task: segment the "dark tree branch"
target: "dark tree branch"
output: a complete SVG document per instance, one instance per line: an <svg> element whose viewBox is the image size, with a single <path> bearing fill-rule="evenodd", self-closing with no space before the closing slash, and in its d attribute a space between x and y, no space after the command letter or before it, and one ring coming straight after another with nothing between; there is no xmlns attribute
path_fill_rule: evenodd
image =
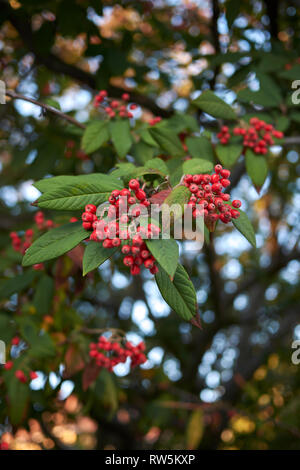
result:
<svg viewBox="0 0 300 470"><path fill-rule="evenodd" d="M77 120L53 107L46 104L38 101L34 99L12 91L8 91L4 94L9 97L13 99L18 100L17 99L29 102L38 106L47 111L60 117L61 118L66 120L72 124L82 129L85 129L86 127L85 125L77 121Z"/></svg>

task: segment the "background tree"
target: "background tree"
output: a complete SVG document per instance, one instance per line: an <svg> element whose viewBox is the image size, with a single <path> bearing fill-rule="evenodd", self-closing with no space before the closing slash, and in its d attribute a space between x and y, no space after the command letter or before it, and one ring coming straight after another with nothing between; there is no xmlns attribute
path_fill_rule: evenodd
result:
<svg viewBox="0 0 300 470"><path fill-rule="evenodd" d="M0 338L6 342L9 365L0 372L2 448L81 448L116 449L163 448L213 449L220 448L251 449L299 448L299 366L291 363L292 342L299 337L299 137L297 128L300 120L299 104L292 102L292 82L300 78L299 47L299 5L297 1L139 1L121 2L90 0L30 1L0 0L0 44L1 78L7 86L7 104L0 107L1 150L0 194L1 230ZM56 202L38 202L46 215L38 215L32 203L48 189L44 177L59 176L61 185L73 184L91 173L108 174L125 182L138 174L152 187L165 181L164 169L173 188L184 174L195 169L203 160L212 165L220 162L231 171L231 198L242 200L242 208L250 218L256 234L256 249L230 224L219 226L197 255L189 256L182 245L180 260L195 287L203 329L199 329L171 311L161 297L152 276L145 273L133 278L117 257L82 277L84 242L62 256L35 269L21 266L26 244L81 215L82 207L58 213ZM103 329L123 330L134 343L145 340L149 362L130 372L126 364L90 377L88 346ZM224 144L217 135L222 125L246 127L253 116L273 125L285 135L264 155L243 149L239 135ZM131 110L133 118L106 139L100 131L105 113L92 105L99 90L106 90L110 98L120 100L126 92L138 107ZM253 243L253 235L248 225L240 231ZM213 91L230 105L217 101L207 90ZM65 237L53 245L60 250ZM12 231L18 234L12 241L9 235Z"/></svg>

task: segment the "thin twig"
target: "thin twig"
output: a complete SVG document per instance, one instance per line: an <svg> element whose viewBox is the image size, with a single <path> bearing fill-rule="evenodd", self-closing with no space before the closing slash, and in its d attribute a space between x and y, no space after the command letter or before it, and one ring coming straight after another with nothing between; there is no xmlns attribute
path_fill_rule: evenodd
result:
<svg viewBox="0 0 300 470"><path fill-rule="evenodd" d="M38 106L47 111L60 117L61 118L66 120L72 124L82 129L85 129L86 127L85 125L77 121L77 120L53 107L44 103L38 101L34 99L15 92L13 91L6 91L5 95L13 99L17 99L29 102Z"/></svg>

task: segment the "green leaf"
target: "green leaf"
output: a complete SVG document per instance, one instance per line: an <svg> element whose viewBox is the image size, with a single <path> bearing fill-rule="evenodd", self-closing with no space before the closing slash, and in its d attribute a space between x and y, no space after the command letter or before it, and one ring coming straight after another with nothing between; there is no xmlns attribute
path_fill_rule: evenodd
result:
<svg viewBox="0 0 300 470"><path fill-rule="evenodd" d="M186 437L187 449L192 450L197 449L202 439L204 431L204 419L203 410L199 408L193 411L189 419L186 431Z"/></svg>
<svg viewBox="0 0 300 470"><path fill-rule="evenodd" d="M108 121L94 121L87 125L83 135L82 140L81 146L84 151L88 154L92 153L102 146L105 143L109 140Z"/></svg>
<svg viewBox="0 0 300 470"><path fill-rule="evenodd" d="M183 149L182 144L176 133L169 129L165 127L154 127L149 130L150 134L153 138L159 145L164 152L171 156L176 157L184 156L185 154Z"/></svg>
<svg viewBox="0 0 300 470"><path fill-rule="evenodd" d="M195 289L185 269L179 263L172 283L168 275L160 265L159 270L155 277L157 284L162 296L169 306L185 320L188 321L197 315L197 302Z"/></svg>
<svg viewBox="0 0 300 470"><path fill-rule="evenodd" d="M148 169L159 170L163 175L167 175L168 173L168 168L164 161L162 159L158 158L154 158L152 159L147 161L145 165L145 168Z"/></svg>
<svg viewBox="0 0 300 470"><path fill-rule="evenodd" d="M71 175L62 175L49 178L45 178L34 183L34 186L42 193L55 190L60 187L64 187L68 185L75 185L85 183L98 185L105 188L109 191L109 188L114 189L122 189L123 185L121 181L116 178L115 176L98 173L93 173L86 175L79 175L75 176Z"/></svg>
<svg viewBox="0 0 300 470"><path fill-rule="evenodd" d="M29 401L29 388L28 384L23 384L13 376L8 382L9 411L10 419L13 425L19 424L22 420L24 416L27 405Z"/></svg>
<svg viewBox="0 0 300 470"><path fill-rule="evenodd" d="M6 280L0 284L0 299L8 298L15 293L18 293L27 288L31 285L36 277L39 274L35 271L30 270L20 275L14 277L10 279Z"/></svg>
<svg viewBox="0 0 300 470"><path fill-rule="evenodd" d="M83 229L81 222L76 222L74 223L69 223L53 229L43 235L30 246L23 257L23 266L28 266L39 263L61 256L72 249L89 236L89 232Z"/></svg>
<svg viewBox="0 0 300 470"><path fill-rule="evenodd" d="M0 314L0 330L1 340L5 342L6 344L10 343L11 340L13 336L15 336L16 329L14 321L13 321L10 313L10 316L5 313L1 311ZM0 357L1 359L1 354L0 353Z"/></svg>
<svg viewBox="0 0 300 470"><path fill-rule="evenodd" d="M83 275L85 275L91 271L97 268L113 255L117 250L117 248L113 248L109 249L103 247L101 243L96 242L92 241L88 243L85 249L83 259Z"/></svg>
<svg viewBox="0 0 300 470"><path fill-rule="evenodd" d="M51 98L47 98L45 101L48 106L50 106L55 109L61 110L61 108L59 102Z"/></svg>
<svg viewBox="0 0 300 470"><path fill-rule="evenodd" d="M206 113L216 118L235 120L236 119L236 115L231 106L226 103L221 99L215 95L212 91L208 90L202 92L200 96L195 100L193 102L196 106Z"/></svg>
<svg viewBox="0 0 300 470"><path fill-rule="evenodd" d="M33 304L36 310L39 315L47 315L51 308L54 292L54 282L52 278L46 274L44 274L37 283L33 300Z"/></svg>
<svg viewBox="0 0 300 470"><path fill-rule="evenodd" d="M176 112L167 122L168 122L168 126L175 130L177 134L183 131L188 130L195 132L199 131L199 125L194 117L189 114Z"/></svg>
<svg viewBox="0 0 300 470"><path fill-rule="evenodd" d="M55 356L56 352L55 346L53 341L49 334L45 332L40 332L32 321L27 318L25 318L19 321L22 336L29 345L28 354L32 357L40 359L51 357Z"/></svg>
<svg viewBox="0 0 300 470"><path fill-rule="evenodd" d="M114 379L114 375L110 373L105 369L102 369L100 372L98 377L96 381L94 392L96 397L99 401L104 409L109 410L111 415L117 411L118 407L118 390Z"/></svg>
<svg viewBox="0 0 300 470"><path fill-rule="evenodd" d="M245 156L246 170L254 185L259 189L262 187L268 174L268 167L267 162L265 156L261 155L257 155L253 153L251 149L247 149Z"/></svg>
<svg viewBox="0 0 300 470"><path fill-rule="evenodd" d="M214 154L212 145L210 141L207 137L201 136L199 137L189 137L185 140L188 150L190 154L193 158L199 158L211 161L212 163L214 160Z"/></svg>
<svg viewBox="0 0 300 470"><path fill-rule="evenodd" d="M247 88L240 90L237 94L239 100L249 103L254 102L252 103L258 104L265 107L277 107L281 104L282 100L281 92L275 81L271 77L266 74L257 71L257 77L260 82L260 89L257 91L252 91Z"/></svg>
<svg viewBox="0 0 300 470"><path fill-rule="evenodd" d="M116 188L106 184L102 186L101 185L84 183L73 185L68 185L64 187L61 186L54 190L44 193L37 201L39 207L42 208L60 210L83 210L87 204L93 204L98 205L108 200L111 191Z"/></svg>
<svg viewBox="0 0 300 470"><path fill-rule="evenodd" d="M256 72L256 76L258 79L260 83L260 91L270 98L270 104L272 101L272 106L276 106L277 105L279 106L282 101L282 97L280 88L270 75L260 72Z"/></svg>
<svg viewBox="0 0 300 470"><path fill-rule="evenodd" d="M182 159L180 158L173 158L169 160L166 163L168 167L169 181L171 186L173 186L177 185L180 181L183 174L182 163Z"/></svg>
<svg viewBox="0 0 300 470"><path fill-rule="evenodd" d="M131 152L136 162L143 165L149 160L153 158L155 152L155 148L154 147L147 144L141 140L137 143L132 146Z"/></svg>
<svg viewBox="0 0 300 470"><path fill-rule="evenodd" d="M240 213L240 217L237 219L232 219L232 221L235 227L249 242L255 249L256 247L256 239L254 229L246 213L239 209L237 209Z"/></svg>
<svg viewBox="0 0 300 470"><path fill-rule="evenodd" d="M116 121L111 121L109 124L109 128L111 139L116 150L120 158L124 158L129 151L133 142L131 134L130 125L128 120L118 120Z"/></svg>
<svg viewBox="0 0 300 470"><path fill-rule="evenodd" d="M156 239L151 240L145 240L148 248L157 261L167 273L173 279L177 267L179 256L179 250L177 242L173 239Z"/></svg>
<svg viewBox="0 0 300 470"><path fill-rule="evenodd" d="M242 153L243 151L243 145L233 144L226 145L218 144L215 148L216 153L218 158L223 165L227 168L231 168L236 162Z"/></svg>
<svg viewBox="0 0 300 470"><path fill-rule="evenodd" d="M174 204L178 204L182 206L183 209L183 207L189 200L190 196L190 192L188 188L186 186L180 185L173 189L169 195L167 197L164 202L164 203L169 205L170 207Z"/></svg>
<svg viewBox="0 0 300 470"><path fill-rule="evenodd" d="M213 169L213 165L210 161L198 158L194 158L184 162L182 166L184 174L200 174L209 172Z"/></svg>

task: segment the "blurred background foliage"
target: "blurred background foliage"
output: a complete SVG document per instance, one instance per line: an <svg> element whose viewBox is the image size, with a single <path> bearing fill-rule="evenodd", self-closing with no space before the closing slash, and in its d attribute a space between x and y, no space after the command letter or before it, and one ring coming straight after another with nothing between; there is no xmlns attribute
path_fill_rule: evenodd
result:
<svg viewBox="0 0 300 470"><path fill-rule="evenodd" d="M0 434L12 449L94 448L111 449L300 449L300 367L291 363L292 341L300 338L299 309L299 142L300 107L291 102L293 80L300 79L300 2L279 0L141 0L137 1L63 0L0 0L0 77L10 89L60 109L84 124L95 116L93 97L99 89L107 89L110 96L118 98L126 90L140 107L136 113L145 121L154 116L172 118L175 111L193 114L198 119L199 129L218 129L216 121L189 108L190 99L198 97L200 90L211 89L233 106L242 117L246 112L275 123L287 136L281 146L273 147L269 161L270 173L259 195L252 185L241 161L232 172L233 196L241 200L256 229L258 250L254 250L237 232L218 228L213 245L206 246L195 256L181 255L196 288L204 329L199 330L181 321L163 302L152 279L145 274L133 282L123 265L107 263L83 279L79 262L81 249L47 265L44 272L33 273L30 268L21 269L21 256L10 247L9 231L32 228L35 209L30 205L40 193L30 185L35 180L50 175L108 172L116 163L114 152L107 145L87 159L64 157L66 142L71 138L79 151L81 132L63 120L29 103L11 100L0 106L0 239L1 257L0 305L0 338L8 343L19 332L22 343L7 350L19 366L25 363L38 371L39 377L29 385L20 384L10 371L0 372ZM93 328L115 327L123 329L133 341L145 339L149 360L142 368L130 374L127 365L117 366L115 374L101 373L93 387L83 393L81 376L90 335L84 332L84 325ZM60 223L76 214L58 215L49 212L46 216Z"/></svg>

